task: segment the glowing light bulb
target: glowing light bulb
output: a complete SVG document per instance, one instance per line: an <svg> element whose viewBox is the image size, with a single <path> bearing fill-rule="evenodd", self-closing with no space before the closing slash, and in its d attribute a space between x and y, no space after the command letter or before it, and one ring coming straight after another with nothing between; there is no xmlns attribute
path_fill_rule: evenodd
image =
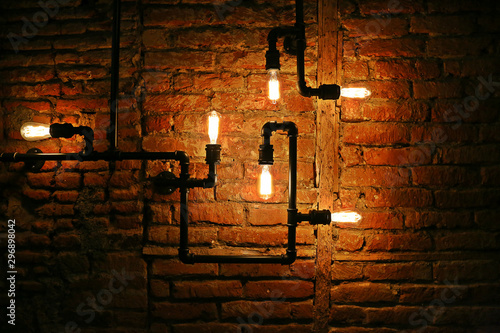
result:
<svg viewBox="0 0 500 333"><path fill-rule="evenodd" d="M39 123L33 122L30 122L23 124L20 130L21 135L25 140L30 141L34 141L43 140L51 137L50 130L50 125L46 124Z"/></svg>
<svg viewBox="0 0 500 333"><path fill-rule="evenodd" d="M216 144L217 142L218 135L219 131L219 126L220 118L219 114L215 111L213 111L209 113L208 120L208 132L211 144Z"/></svg>
<svg viewBox="0 0 500 333"><path fill-rule="evenodd" d="M269 69L268 72L269 76L268 89L268 96L272 103L275 104L280 97L280 89L279 74L279 70L277 69Z"/></svg>
<svg viewBox="0 0 500 333"><path fill-rule="evenodd" d="M364 88L341 88L341 95L342 97L355 98L365 98L371 95L371 93L368 89Z"/></svg>
<svg viewBox="0 0 500 333"><path fill-rule="evenodd" d="M331 222L350 223L355 223L359 222L362 218L362 216L356 212L352 211L343 211L339 212L335 212L331 214Z"/></svg>
<svg viewBox="0 0 500 333"><path fill-rule="evenodd" d="M273 192L273 185L272 176L270 172L270 165L262 165L262 170L261 174L259 178L259 193L260 197L266 200L270 198L272 196Z"/></svg>

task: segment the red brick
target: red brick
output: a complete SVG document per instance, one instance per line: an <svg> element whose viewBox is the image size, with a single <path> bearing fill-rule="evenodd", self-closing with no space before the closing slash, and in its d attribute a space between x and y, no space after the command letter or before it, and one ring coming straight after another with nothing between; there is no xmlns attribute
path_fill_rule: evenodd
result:
<svg viewBox="0 0 500 333"><path fill-rule="evenodd" d="M417 229L426 228L445 228L449 229L456 228L462 228L471 227L473 223L472 215L468 212L435 212L431 211L417 212L406 212L405 227Z"/></svg>
<svg viewBox="0 0 500 333"><path fill-rule="evenodd" d="M400 124L370 123L343 123L342 130L343 135L342 140L344 143L365 144L372 144L379 145L391 143L408 143L410 134L408 127Z"/></svg>
<svg viewBox="0 0 500 333"><path fill-rule="evenodd" d="M443 149L442 158L442 164L481 164L490 162L497 163L500 159L500 152L498 149L497 145L490 144L492 145L472 145L456 147L452 147Z"/></svg>
<svg viewBox="0 0 500 333"><path fill-rule="evenodd" d="M242 297L243 288L240 281L211 281L181 281L173 283L173 296L180 299L191 298L195 298L199 299L206 298L221 298L219 297L229 298Z"/></svg>
<svg viewBox="0 0 500 333"><path fill-rule="evenodd" d="M182 263L177 259L170 260L160 259L155 259L152 264L152 275L179 276L216 276L218 272L218 264L205 264L187 265Z"/></svg>
<svg viewBox="0 0 500 333"><path fill-rule="evenodd" d="M240 76L233 76L226 73L220 74L199 74L194 77L194 85L196 89L203 90L221 91L234 90L238 90L244 88L244 78Z"/></svg>
<svg viewBox="0 0 500 333"><path fill-rule="evenodd" d="M494 234L488 232L478 231L466 231L468 232L447 233L439 235L434 236L435 241L437 250L473 250L496 249L500 246L500 244L497 244Z"/></svg>
<svg viewBox="0 0 500 333"><path fill-rule="evenodd" d="M238 332L238 325L235 323L220 323L212 322L208 323L206 322L204 323L193 323L173 324L176 333L191 333L195 332L200 333L209 333L232 332ZM158 333L162 333L169 332L166 327L158 329Z"/></svg>
<svg viewBox="0 0 500 333"><path fill-rule="evenodd" d="M182 52L169 51L167 52L145 52L145 65L146 69L163 69L167 68L182 69L190 69L205 70L213 68L213 55L208 52L202 52L192 51L188 53Z"/></svg>
<svg viewBox="0 0 500 333"><path fill-rule="evenodd" d="M27 180L29 185L33 187L50 187L54 186L55 182L55 174L54 172L51 172L47 173L27 173Z"/></svg>
<svg viewBox="0 0 500 333"><path fill-rule="evenodd" d="M223 202L219 203L215 202L216 203L195 203L190 206L190 222L207 222L226 225L242 225L245 219L245 214L244 207L235 203L228 204Z"/></svg>
<svg viewBox="0 0 500 333"><path fill-rule="evenodd" d="M387 284L364 282L355 282L351 283L345 283L331 287L331 298L337 303L353 303L376 302L394 302L398 300L398 291Z"/></svg>
<svg viewBox="0 0 500 333"><path fill-rule="evenodd" d="M405 37L397 39L377 39L362 41L360 41L357 50L360 56L367 57L420 57L425 55L425 42L420 39Z"/></svg>
<svg viewBox="0 0 500 333"><path fill-rule="evenodd" d="M459 35L472 33L475 29L474 17L467 15L468 16L462 15L441 15L437 16L420 16L422 17L415 16L411 18L411 24L410 33L421 33L434 35L437 34L445 34L450 35L459 34Z"/></svg>
<svg viewBox="0 0 500 333"><path fill-rule="evenodd" d="M71 234L63 234L59 235L56 235L53 240L53 244L57 249L62 250L66 249L67 250L76 250L80 249L81 245L80 239L79 235Z"/></svg>
<svg viewBox="0 0 500 333"><path fill-rule="evenodd" d="M29 198L35 200L46 200L50 198L51 193L50 191L38 189L24 188L23 191L23 195L24 195Z"/></svg>
<svg viewBox="0 0 500 333"><path fill-rule="evenodd" d="M37 213L41 215L42 216L55 216L74 215L74 205L67 205L51 203L48 203L36 209Z"/></svg>
<svg viewBox="0 0 500 333"><path fill-rule="evenodd" d="M212 107L218 110L230 111L251 110L268 110L272 105L269 99L263 94L253 94L231 93L220 93L215 95L212 101Z"/></svg>
<svg viewBox="0 0 500 333"><path fill-rule="evenodd" d="M207 110L210 106L209 101L207 97L202 95L148 95L145 99L144 103L144 107L147 112L176 112L188 110L191 111L203 111Z"/></svg>
<svg viewBox="0 0 500 333"><path fill-rule="evenodd" d="M86 111L91 112L102 111L106 111L108 108L108 99L86 99L80 98L82 99L71 100L59 99L56 106L56 111L65 114L69 114L77 112Z"/></svg>
<svg viewBox="0 0 500 333"><path fill-rule="evenodd" d="M75 190L73 191L56 191L51 195L54 197L60 202L76 202L78 198L79 194L79 192Z"/></svg>
<svg viewBox="0 0 500 333"><path fill-rule="evenodd" d="M364 243L364 239L363 234L359 231L340 230L338 238L335 244L335 249L339 251L348 251L352 252L358 250L362 248Z"/></svg>
<svg viewBox="0 0 500 333"><path fill-rule="evenodd" d="M106 187L108 183L109 179L109 175L108 172L101 172L97 173L91 172L88 173L84 173L84 175L83 182L85 186L87 186Z"/></svg>
<svg viewBox="0 0 500 333"><path fill-rule="evenodd" d="M331 323L346 323L351 325L358 323L360 324L364 322L366 315L363 307L348 305L341 305L333 304L330 308L330 312L329 317ZM347 330L350 328L345 328ZM347 333L348 331L343 331Z"/></svg>
<svg viewBox="0 0 500 333"><path fill-rule="evenodd" d="M226 243L226 244L235 246L250 245L278 246L286 243L287 232L286 229L280 228L276 228L272 229L256 227L248 228L244 229L239 227L224 227L219 230L219 240Z"/></svg>
<svg viewBox="0 0 500 333"><path fill-rule="evenodd" d="M403 229L403 215L398 213L392 212L387 212L384 211L380 212L361 212L362 220L356 224L355 228L370 229ZM344 224L343 226L339 225L341 227L350 228L349 224Z"/></svg>
<svg viewBox="0 0 500 333"><path fill-rule="evenodd" d="M409 185L409 171L407 168L383 167L366 167L363 166L357 167L346 168L342 171L340 179L342 186L381 186L394 187Z"/></svg>
<svg viewBox="0 0 500 333"><path fill-rule="evenodd" d="M369 74L369 70L367 62L361 61L357 61L355 62L344 62L343 65L343 69L344 77L347 79L358 79L365 80L367 79Z"/></svg>
<svg viewBox="0 0 500 333"><path fill-rule="evenodd" d="M170 283L166 281L155 279L150 279L150 284L152 296L157 297L168 297L170 294Z"/></svg>
<svg viewBox="0 0 500 333"><path fill-rule="evenodd" d="M283 277L281 278L295 277L303 279L310 279L314 276L315 270L315 265L313 261L296 260L292 265L269 264L265 265L255 264L221 264L220 269L220 275L223 276L233 277L237 276L244 277Z"/></svg>
<svg viewBox="0 0 500 333"><path fill-rule="evenodd" d="M180 231L178 226L151 226L149 229L149 241L156 243L171 245L179 245ZM217 238L217 230L212 227L193 227L189 229L189 235L188 239L189 243L193 245L206 244L212 244Z"/></svg>
<svg viewBox="0 0 500 333"><path fill-rule="evenodd" d="M374 18L381 14L409 14L423 12L424 10L424 6L423 1L419 0L417 1L405 0L391 1L377 0L373 1L367 0L362 0L359 4L361 13L367 15L373 15Z"/></svg>
<svg viewBox="0 0 500 333"><path fill-rule="evenodd" d="M272 301L264 301L260 302L250 301L236 301L223 303L221 309L221 317L224 319L241 317L245 319L249 316L255 313L267 319L272 319L279 318L283 319L291 317L291 310L290 303L287 302L271 300ZM269 296L281 301L280 294L276 293Z"/></svg>
<svg viewBox="0 0 500 333"><path fill-rule="evenodd" d="M418 165L429 164L431 160L432 147L427 145L423 145L416 147L394 148L364 148L364 152L363 156L367 164L372 165Z"/></svg>
<svg viewBox="0 0 500 333"><path fill-rule="evenodd" d="M139 181L138 176L139 178L139 176L138 172L120 171L114 171L109 182L109 185L113 187L124 188L128 188L133 185L137 184Z"/></svg>
<svg viewBox="0 0 500 333"><path fill-rule="evenodd" d="M55 177L55 183L56 187L66 189L77 189L80 187L81 183L81 174L77 173L65 172L58 174Z"/></svg>
<svg viewBox="0 0 500 333"><path fill-rule="evenodd" d="M216 56L216 66L224 70L230 70L236 72L243 70L260 70L265 69L262 62L265 58L263 53L259 52L239 51L233 51L235 52L218 53ZM282 66L286 63L282 60L281 64Z"/></svg>
<svg viewBox="0 0 500 333"><path fill-rule="evenodd" d="M443 143L458 143L477 142L479 137L478 128L471 124L464 124L457 130L454 125L448 124L431 124L424 126L418 125L413 127L411 135L412 139L412 142L419 143L431 143L435 145Z"/></svg>
<svg viewBox="0 0 500 333"><path fill-rule="evenodd" d="M348 146L344 146L342 147L341 148L340 155L342 160L344 164L344 166L348 167L358 165L359 165L363 162L362 152L358 147Z"/></svg>
<svg viewBox="0 0 500 333"><path fill-rule="evenodd" d="M248 217L249 223L253 225L273 225L280 224L285 225L287 222L287 216L286 207L282 206L274 207L266 205L264 206L259 206L255 205L249 209Z"/></svg>
<svg viewBox="0 0 500 333"><path fill-rule="evenodd" d="M479 174L472 170L463 167L441 166L424 166L420 167L412 167L412 180L414 185L424 185L434 187L452 187L460 184L466 186L473 186L479 182Z"/></svg>
<svg viewBox="0 0 500 333"><path fill-rule="evenodd" d="M346 35L350 37L359 37L370 36L376 38L380 36L400 36L408 34L408 23L406 19L388 16L386 17L369 17L361 19L353 18L343 19L342 24L347 31Z"/></svg>
<svg viewBox="0 0 500 333"><path fill-rule="evenodd" d="M414 92L414 97L417 99L444 98L459 98L462 94L462 89L460 81L425 81L423 82L414 82L413 88Z"/></svg>
<svg viewBox="0 0 500 333"><path fill-rule="evenodd" d="M214 22L216 19L216 13L214 9L209 7L191 7L172 6L167 8L146 8L144 15L144 25L147 26L175 27L176 28L183 26L190 26L202 24L207 24L207 22Z"/></svg>
<svg viewBox="0 0 500 333"><path fill-rule="evenodd" d="M416 233L394 234L384 233L386 234L378 234L370 235L365 237L366 241L365 250L378 251L410 250L417 251L425 251L431 249L432 243L430 237L422 233Z"/></svg>
<svg viewBox="0 0 500 333"><path fill-rule="evenodd" d="M363 278L363 264L358 263L344 262L335 261L332 265L331 272L332 280L336 281L355 280Z"/></svg>
<svg viewBox="0 0 500 333"><path fill-rule="evenodd" d="M244 289L245 296L252 299L268 299L273 297L276 298L300 298L309 297L314 294L314 285L312 282L295 280L289 281L284 280L280 281L250 281L245 284Z"/></svg>
<svg viewBox="0 0 500 333"><path fill-rule="evenodd" d="M208 320L212 320L216 319L217 315L217 309L216 304L212 303L181 303L161 302L153 303L152 315L157 318L160 318L170 320L190 320L197 319Z"/></svg>
<svg viewBox="0 0 500 333"><path fill-rule="evenodd" d="M374 77L377 79L430 79L440 77L440 71L438 62L426 60L405 60L395 59L393 60L376 61L374 64Z"/></svg>
<svg viewBox="0 0 500 333"><path fill-rule="evenodd" d="M399 99L406 99L410 98L410 86L408 82L404 80L398 81L369 81L361 84L371 91L371 97L374 98Z"/></svg>
<svg viewBox="0 0 500 333"><path fill-rule="evenodd" d="M483 50L487 49L493 41L488 37L456 37L456 38L445 36L447 37L442 37L430 38L427 43L428 56L442 58L466 56L477 56L482 54Z"/></svg>
<svg viewBox="0 0 500 333"><path fill-rule="evenodd" d="M468 208L487 207L495 205L500 201L500 195L499 191L492 189L466 189L464 190L443 190L435 191L434 195L435 195L436 206L440 208Z"/></svg>
<svg viewBox="0 0 500 333"><path fill-rule="evenodd" d="M428 263L391 263L387 264L383 263L384 264L368 264L365 266L363 271L364 275L367 279L376 281L381 280L432 280L432 266Z"/></svg>
<svg viewBox="0 0 500 333"><path fill-rule="evenodd" d="M498 262L490 260L464 260L460 261L444 261L433 263L433 276L436 281L453 281L458 280L461 284L465 281L476 281L484 280L488 281L497 280L499 275Z"/></svg>

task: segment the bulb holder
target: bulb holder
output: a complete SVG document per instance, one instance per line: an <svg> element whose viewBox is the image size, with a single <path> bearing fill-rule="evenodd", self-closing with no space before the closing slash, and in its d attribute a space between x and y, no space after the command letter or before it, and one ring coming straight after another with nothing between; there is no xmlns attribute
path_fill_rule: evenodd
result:
<svg viewBox="0 0 500 333"><path fill-rule="evenodd" d="M309 221L311 225L318 225L316 224L329 225L331 222L331 212L328 210L313 210L309 212Z"/></svg>
<svg viewBox="0 0 500 333"><path fill-rule="evenodd" d="M62 123L64 124L54 124L50 125L50 135L54 138L70 138L77 134L76 128L71 124L67 123Z"/></svg>
<svg viewBox="0 0 500 333"><path fill-rule="evenodd" d="M206 164L212 165L219 164L221 160L221 145L219 144L207 144L206 147Z"/></svg>
<svg viewBox="0 0 500 333"><path fill-rule="evenodd" d="M280 70L280 54L279 52L276 48L275 50L271 50L267 51L265 56L266 58L266 70L275 69Z"/></svg>
<svg viewBox="0 0 500 333"><path fill-rule="evenodd" d="M264 144L259 146L259 162L258 160L259 165L273 165L274 161L274 157L273 156L274 150L273 145L268 144Z"/></svg>
<svg viewBox="0 0 500 333"><path fill-rule="evenodd" d="M319 90L318 95L319 98L325 100L335 100L340 98L341 93L341 89L339 85L333 84L323 84L317 89Z"/></svg>

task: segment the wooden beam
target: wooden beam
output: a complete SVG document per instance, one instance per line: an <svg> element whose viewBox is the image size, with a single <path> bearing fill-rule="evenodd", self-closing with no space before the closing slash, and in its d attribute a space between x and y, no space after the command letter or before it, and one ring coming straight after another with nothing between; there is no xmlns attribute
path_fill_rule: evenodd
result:
<svg viewBox="0 0 500 333"><path fill-rule="evenodd" d="M339 188L339 159L338 155L339 147L339 115L335 101L318 100L318 106L316 122L316 170L317 174L316 185L319 189L318 202L318 209L333 209L333 205L338 196ZM319 28L318 51L318 84L338 84L340 76L342 53L342 36L338 28L338 0L318 0L318 24ZM314 304L314 332L327 333L329 324L332 255L333 251L333 238L332 225L325 226L319 225L317 235L316 272L316 288Z"/></svg>

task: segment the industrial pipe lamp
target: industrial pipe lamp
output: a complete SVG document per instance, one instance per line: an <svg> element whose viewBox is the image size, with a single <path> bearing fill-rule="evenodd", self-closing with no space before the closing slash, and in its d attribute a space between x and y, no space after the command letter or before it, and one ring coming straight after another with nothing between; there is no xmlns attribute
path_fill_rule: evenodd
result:
<svg viewBox="0 0 500 333"><path fill-rule="evenodd" d="M304 56L306 45L305 28L303 6L303 0L296 0L296 22L294 26L277 27L270 31L267 38L269 46L265 56L266 58L266 69L269 75L268 88L268 98L275 104L280 97L280 84L279 80L280 62L280 54L276 46L279 37L284 37L284 48L286 53L297 57L297 76L298 74L297 89L302 96L309 97L317 96L318 98L326 100L335 100L341 97L360 98L364 98L370 95L370 91L365 88L342 88L338 85L334 84L323 84L316 88L308 87L305 81Z"/></svg>

